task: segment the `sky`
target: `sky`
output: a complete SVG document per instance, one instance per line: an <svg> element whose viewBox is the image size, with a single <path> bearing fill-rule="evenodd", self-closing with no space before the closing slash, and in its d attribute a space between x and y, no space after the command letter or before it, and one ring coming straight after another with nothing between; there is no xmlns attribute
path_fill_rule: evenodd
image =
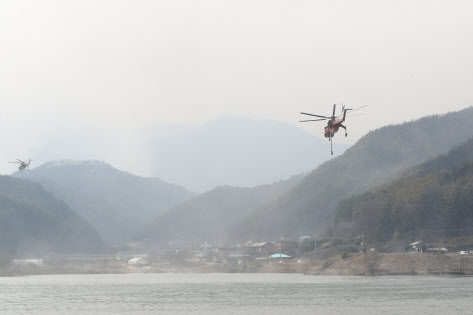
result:
<svg viewBox="0 0 473 315"><path fill-rule="evenodd" d="M354 142L369 131L388 124L400 123L427 115L444 113L473 105L473 1L379 1L315 1L241 0L237 1L207 0L196 1L46 0L42 1L0 1L0 131L2 135L0 173L10 173L15 169L6 162L19 158L35 158L34 154L49 145L58 158L86 159L93 158L103 159L130 171L146 175L129 153L142 150L138 133L145 127L162 124L192 125L205 123L223 115L282 121L302 127L320 138L323 124L300 124L301 111L329 115L334 103L355 107L366 105L363 116L354 117L347 122L349 137L340 141ZM51 140L59 137L82 144L83 150L65 151ZM108 153L88 152L90 142L104 141L105 135L116 138L103 144ZM119 146L123 139L129 145Z"/></svg>

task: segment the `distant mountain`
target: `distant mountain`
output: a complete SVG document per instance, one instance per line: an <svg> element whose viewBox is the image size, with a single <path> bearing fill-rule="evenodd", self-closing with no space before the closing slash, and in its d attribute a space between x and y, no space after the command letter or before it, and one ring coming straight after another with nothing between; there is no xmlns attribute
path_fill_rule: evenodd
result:
<svg viewBox="0 0 473 315"><path fill-rule="evenodd" d="M294 235L319 233L328 230L335 216L337 205L339 201L352 195L362 193L379 184L399 176L409 168L439 154L444 153L473 136L473 129L471 125L473 118L473 106L463 110L442 115L431 116L398 125L387 126L370 132L351 147L342 155L323 164L307 176L297 187L278 199L256 210L244 220L235 226L233 233L234 237L240 239L266 239L275 238L281 235Z"/></svg>
<svg viewBox="0 0 473 315"><path fill-rule="evenodd" d="M249 188L243 188L226 186L220 187L198 196L160 216L150 224L142 232L137 235L136 240L148 240L151 244L165 246L170 244L182 246L200 244L205 241L210 242L224 242L228 240L228 232L233 225L258 207L274 199L290 190L302 180L302 174L277 183Z"/></svg>
<svg viewBox="0 0 473 315"><path fill-rule="evenodd" d="M369 192L346 199L341 202L337 213L338 233L363 232L375 241L383 243L392 239L399 238L416 230L455 230L462 229L464 233L473 234L473 138L465 143L446 154L442 155L408 171L402 177L379 186Z"/></svg>
<svg viewBox="0 0 473 315"><path fill-rule="evenodd" d="M20 255L27 255L55 253L81 253L102 252L106 249L101 239L95 230L62 202L58 201L38 184L8 176L0 176L0 254L13 253Z"/></svg>
<svg viewBox="0 0 473 315"><path fill-rule="evenodd" d="M267 120L254 120L246 118L224 116L200 126L157 126L146 130L142 138L148 149L147 158L151 174L170 182L180 183L194 191L201 192L225 185L248 187L265 184L284 179L296 174L312 170L321 163L331 158L329 144L327 140L314 136L300 128L285 123ZM337 155L343 153L347 146L337 143L334 151Z"/></svg>
<svg viewBox="0 0 473 315"><path fill-rule="evenodd" d="M24 171L15 175L38 182L58 199L63 201L95 228L107 244L117 245L128 240L137 230L163 212L191 198L194 194L181 187L166 183L156 178L144 178L120 171L102 162L94 161L58 161L47 163L29 171Z"/></svg>

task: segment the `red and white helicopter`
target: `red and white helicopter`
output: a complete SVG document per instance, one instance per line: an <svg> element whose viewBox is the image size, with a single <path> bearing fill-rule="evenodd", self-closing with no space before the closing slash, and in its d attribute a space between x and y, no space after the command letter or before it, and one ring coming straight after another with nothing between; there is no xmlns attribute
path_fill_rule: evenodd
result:
<svg viewBox="0 0 473 315"><path fill-rule="evenodd" d="M333 148L331 140L338 131L340 127L345 129L345 136L347 136L347 131L346 127L342 124L346 118L347 110L352 112L358 110L367 106L367 105L354 109L346 108L343 104L342 109L342 114L335 117L336 105L335 103L333 106L333 112L331 117L327 116L317 115L309 113L301 112L301 114L311 116L318 117L318 119L302 120L299 122L306 122L321 121L328 120L327 124L324 128L324 136L331 141L331 153L333 156Z"/></svg>

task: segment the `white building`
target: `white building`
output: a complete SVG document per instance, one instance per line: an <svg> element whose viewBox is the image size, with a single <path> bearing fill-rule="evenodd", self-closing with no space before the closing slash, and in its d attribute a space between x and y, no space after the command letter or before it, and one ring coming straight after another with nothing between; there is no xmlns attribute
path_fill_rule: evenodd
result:
<svg viewBox="0 0 473 315"><path fill-rule="evenodd" d="M116 256L116 260L127 260L135 258L148 258L148 254L143 253L127 252L118 252Z"/></svg>
<svg viewBox="0 0 473 315"><path fill-rule="evenodd" d="M150 261L148 259L144 258L133 258L129 260L128 261L128 265L132 265L141 266L149 265L150 263Z"/></svg>

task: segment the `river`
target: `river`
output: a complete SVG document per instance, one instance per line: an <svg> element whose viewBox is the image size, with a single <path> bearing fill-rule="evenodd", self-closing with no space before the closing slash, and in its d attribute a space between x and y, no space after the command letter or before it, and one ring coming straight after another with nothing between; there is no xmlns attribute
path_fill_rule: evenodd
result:
<svg viewBox="0 0 473 315"><path fill-rule="evenodd" d="M29 312L49 314L54 313L137 313L190 314L381 314L450 314L455 313L464 314L473 313L473 278L465 277L352 277L330 276L306 276L298 274L173 274L169 273L145 274L79 275L48 275L0 278L0 313L24 313Z"/></svg>

